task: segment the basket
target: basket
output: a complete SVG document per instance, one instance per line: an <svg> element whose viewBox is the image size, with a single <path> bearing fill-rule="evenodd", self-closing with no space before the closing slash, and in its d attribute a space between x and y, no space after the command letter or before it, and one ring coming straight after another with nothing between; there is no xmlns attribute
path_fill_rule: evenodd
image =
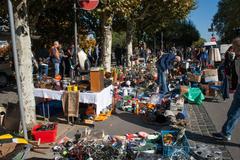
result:
<svg viewBox="0 0 240 160"><path fill-rule="evenodd" d="M173 131L166 130L162 131L161 132L162 142L163 152L163 156L166 157L170 157L175 151L180 150L182 150L186 153L184 154L188 154L190 151L190 146L188 142L187 137L184 135L182 142L182 144L180 145L165 145L163 141L163 139L164 135L169 134L169 133L175 136L177 136L178 132L177 131Z"/></svg>
<svg viewBox="0 0 240 160"><path fill-rule="evenodd" d="M41 127L42 124L41 124L34 126L32 130L32 134L35 140L38 141L40 140L41 145L43 143L51 143L56 141L57 131L57 124L54 124L54 129L52 130L41 131L37 131L37 129Z"/></svg>

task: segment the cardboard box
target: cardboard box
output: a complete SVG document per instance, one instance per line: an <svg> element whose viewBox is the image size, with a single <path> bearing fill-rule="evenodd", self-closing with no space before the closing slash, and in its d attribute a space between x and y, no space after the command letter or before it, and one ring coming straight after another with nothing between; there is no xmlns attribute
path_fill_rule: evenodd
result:
<svg viewBox="0 0 240 160"><path fill-rule="evenodd" d="M186 86L180 85L180 94L182 95L188 92L188 88L190 87Z"/></svg>
<svg viewBox="0 0 240 160"><path fill-rule="evenodd" d="M215 81L217 82L212 82L208 84L211 85L222 86L223 84L223 82L219 81Z"/></svg>
<svg viewBox="0 0 240 160"><path fill-rule="evenodd" d="M219 76L210 76L206 77L206 75L204 79L206 83L211 82L215 82L219 80L218 77Z"/></svg>
<svg viewBox="0 0 240 160"><path fill-rule="evenodd" d="M187 74L188 78L189 81L194 82L199 82L197 83L201 82L201 75L196 75L192 73L188 72Z"/></svg>
<svg viewBox="0 0 240 160"><path fill-rule="evenodd" d="M204 76L217 76L218 74L218 73L217 69L205 69L204 71L203 69Z"/></svg>
<svg viewBox="0 0 240 160"><path fill-rule="evenodd" d="M201 84L200 86L202 90L205 95L206 96L210 96L210 91L209 84Z"/></svg>
<svg viewBox="0 0 240 160"><path fill-rule="evenodd" d="M216 69L206 69L203 71L204 75L204 79L206 83L210 82L214 82L218 81L218 70Z"/></svg>

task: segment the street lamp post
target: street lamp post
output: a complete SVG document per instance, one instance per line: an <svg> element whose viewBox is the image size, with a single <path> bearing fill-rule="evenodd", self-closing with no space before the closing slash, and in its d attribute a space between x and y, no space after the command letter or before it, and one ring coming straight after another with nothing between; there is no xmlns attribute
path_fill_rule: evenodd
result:
<svg viewBox="0 0 240 160"><path fill-rule="evenodd" d="M74 51L75 49L75 65L77 62L77 48L78 50L77 45L78 41L77 34L77 11L76 0L74 0L74 45L75 43L74 47L75 45Z"/></svg>
<svg viewBox="0 0 240 160"><path fill-rule="evenodd" d="M8 0L8 9L10 22L11 36L12 40L13 54L15 70L17 83L18 95L19 99L20 109L21 119L22 125L24 136L25 139L28 140L27 129L26 125L25 116L23 105L22 91L21 87L20 78L19 70L18 66L19 66L18 60L18 56L16 46L16 42L15 27L13 13L13 8L11 0Z"/></svg>

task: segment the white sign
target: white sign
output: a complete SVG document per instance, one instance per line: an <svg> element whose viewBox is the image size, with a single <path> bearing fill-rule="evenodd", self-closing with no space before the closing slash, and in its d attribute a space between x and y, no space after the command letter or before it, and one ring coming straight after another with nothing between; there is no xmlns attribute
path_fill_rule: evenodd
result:
<svg viewBox="0 0 240 160"><path fill-rule="evenodd" d="M229 48L229 47L233 45L229 44L221 44L220 47L220 53L222 54L226 53L226 52Z"/></svg>

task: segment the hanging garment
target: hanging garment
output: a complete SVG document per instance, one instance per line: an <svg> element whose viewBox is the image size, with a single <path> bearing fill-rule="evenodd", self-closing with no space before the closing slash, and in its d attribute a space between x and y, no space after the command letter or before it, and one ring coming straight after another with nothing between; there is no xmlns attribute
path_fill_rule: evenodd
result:
<svg viewBox="0 0 240 160"><path fill-rule="evenodd" d="M218 48L211 48L209 52L209 60L215 62L221 62L221 56L220 52Z"/></svg>
<svg viewBox="0 0 240 160"><path fill-rule="evenodd" d="M62 103L64 114L65 116L70 117L78 117L79 115L79 92L65 92L63 95L62 99Z"/></svg>
<svg viewBox="0 0 240 160"><path fill-rule="evenodd" d="M215 54L214 57L215 55L215 62L221 62L221 55L219 49L220 48L216 48L214 49L215 51L214 50Z"/></svg>
<svg viewBox="0 0 240 160"><path fill-rule="evenodd" d="M89 71L90 70L90 66L91 66L90 62L88 58L88 55L82 50L81 50L77 53L78 57L79 63L81 71Z"/></svg>

